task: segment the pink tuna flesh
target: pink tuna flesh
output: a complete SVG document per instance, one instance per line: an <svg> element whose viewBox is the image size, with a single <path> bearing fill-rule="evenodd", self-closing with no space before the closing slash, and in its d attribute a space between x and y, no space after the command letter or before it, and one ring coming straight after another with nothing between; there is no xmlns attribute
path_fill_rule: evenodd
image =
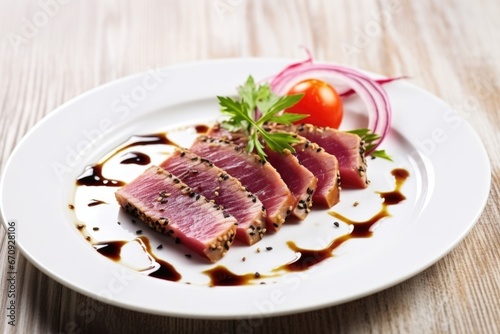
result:
<svg viewBox="0 0 500 334"><path fill-rule="evenodd" d="M330 128L324 128L318 127L308 124L297 126L279 127L287 131L294 132L325 149L326 152L335 156L338 160L341 179L342 184L342 188L354 188L358 189L367 187L369 183L366 173L367 169L366 160L364 154L365 150L364 143L358 135L353 134Z"/></svg>
<svg viewBox="0 0 500 334"><path fill-rule="evenodd" d="M316 190L313 195L313 199L314 203L318 203L327 207L331 207L339 202L340 196L340 181L339 166L336 157L328 153L321 147L316 144L309 141L302 137L298 136L297 138L301 140L300 142L292 145L296 152L295 153L300 163L310 171L318 180Z"/></svg>
<svg viewBox="0 0 500 334"><path fill-rule="evenodd" d="M298 159L288 150L281 154L266 147L265 152L267 155L267 160L277 170L295 198L294 206L292 214L301 220L304 220L312 207L312 196L316 189L317 185L317 179L307 168L300 164Z"/></svg>
<svg viewBox="0 0 500 334"><path fill-rule="evenodd" d="M198 138L190 149L194 153L212 162L218 167L224 170L230 175L239 179L243 186L258 197L264 205L267 212L266 219L267 229L273 231L277 231L281 226L293 208L294 198L290 191L275 168L268 163L262 163L259 157L252 153L248 153L242 148L227 141L202 136Z"/></svg>
<svg viewBox="0 0 500 334"><path fill-rule="evenodd" d="M229 175L223 170L217 167L209 161L187 150L182 150L178 149L159 166L176 175L194 191L215 202L230 214L235 217L238 222L235 238L249 245L253 244L261 239L266 231L265 226L265 213L262 202L253 194L245 189L239 180Z"/></svg>
<svg viewBox="0 0 500 334"><path fill-rule="evenodd" d="M171 173L157 166L152 166L134 180L118 190L115 194L117 201L128 213L137 217L154 229L175 239L177 243L181 243L190 249L213 262L218 260L225 255L234 239L237 223L235 218L201 195L195 192Z"/></svg>

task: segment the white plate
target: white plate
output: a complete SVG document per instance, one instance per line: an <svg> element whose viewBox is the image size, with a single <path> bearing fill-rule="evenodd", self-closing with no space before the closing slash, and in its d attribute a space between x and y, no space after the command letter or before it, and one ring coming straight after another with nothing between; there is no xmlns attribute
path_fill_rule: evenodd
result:
<svg viewBox="0 0 500 334"><path fill-rule="evenodd" d="M355 219L368 218L380 209L381 199L375 192L392 190L395 184L389 172L395 168L405 168L411 174L401 190L408 200L389 209L392 216L377 225L372 238L350 240L334 252L335 256L303 272L282 274L261 284L227 287L207 287L208 279L201 271L213 267L195 256L189 259L184 256L185 251L145 227L139 227L152 242L155 255L173 264L183 277L179 283L153 278L107 258L97 252L75 227L79 220L86 220L88 233L96 240L134 239L135 228L111 198L88 216L78 209L101 190L75 197L75 180L88 165L94 164L133 135L165 131L214 119L218 113L215 95L233 95L236 87L250 74L259 79L274 74L290 61L273 59L231 59L171 67L131 76L97 88L61 106L42 121L23 138L6 165L1 182L1 210L4 223L16 221L17 244L23 255L49 276L76 291L114 305L154 314L198 318L245 318L287 314L331 306L368 295L396 284L426 269L450 251L472 228L484 208L490 185L490 166L484 147L471 127L448 106L438 99L406 82L395 82L386 86L394 111L393 129L383 147L395 158L393 163L381 159L369 160L370 188L363 190L343 191L341 203L332 209ZM269 272L273 267L295 258L284 242L291 240L306 248L318 249L347 231L348 225L333 226L334 219L325 210L315 209L303 223L285 225L279 233L267 236L257 245L250 247L235 244L220 263L236 273ZM355 98L345 106L350 111L343 128L367 126L361 104ZM145 166L131 166L127 177L139 173ZM112 162L106 174L114 174ZM162 242L163 250L156 250L155 245ZM68 204L75 204L78 208L70 210ZM117 219L125 221L122 225L115 224ZM101 230L92 231L96 224Z"/></svg>

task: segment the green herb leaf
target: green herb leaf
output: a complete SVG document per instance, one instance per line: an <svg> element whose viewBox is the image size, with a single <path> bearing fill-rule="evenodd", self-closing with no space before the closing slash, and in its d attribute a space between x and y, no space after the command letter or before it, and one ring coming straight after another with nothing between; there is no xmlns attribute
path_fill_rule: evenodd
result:
<svg viewBox="0 0 500 334"><path fill-rule="evenodd" d="M371 153L372 158L373 157L376 157L384 159L391 161L393 161L393 159L387 154L385 150L375 150L375 151Z"/></svg>
<svg viewBox="0 0 500 334"><path fill-rule="evenodd" d="M374 133L371 133L369 129L363 128L359 129L358 129L347 131L349 133L355 134L359 136L365 143L365 151L369 151L375 147L375 146L374 142L381 138L380 137L379 135ZM376 157L384 159L391 161L393 161L391 157L387 154L385 150L376 150L369 154L373 157Z"/></svg>
<svg viewBox="0 0 500 334"><path fill-rule="evenodd" d="M282 124L289 125L297 121L304 119L307 115L302 114L284 113L282 114L277 116L273 116L273 117L269 119L269 122Z"/></svg>
<svg viewBox="0 0 500 334"><path fill-rule="evenodd" d="M302 97L302 95L278 96L272 92L268 84L264 84L257 86L253 78L249 76L245 84L238 89L240 102L230 97L218 97L221 113L229 117L221 123L228 131L243 131L247 134L249 141L246 148L248 152L256 152L263 161L265 161L266 155L264 151L264 146L261 140L265 142L268 147L273 150L282 153L286 149L295 152L291 144L299 141L291 135L286 133L273 133L267 132L264 128L265 124L271 122L279 124L289 125L308 116L308 115L285 113L280 114L280 112L296 104ZM260 117L256 120L257 110L260 112Z"/></svg>

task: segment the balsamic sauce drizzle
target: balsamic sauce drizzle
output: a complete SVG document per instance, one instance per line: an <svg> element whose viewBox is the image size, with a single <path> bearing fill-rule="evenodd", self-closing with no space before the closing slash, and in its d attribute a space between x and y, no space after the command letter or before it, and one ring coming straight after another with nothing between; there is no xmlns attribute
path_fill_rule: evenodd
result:
<svg viewBox="0 0 500 334"><path fill-rule="evenodd" d="M76 186L95 186L118 187L124 186L125 182L104 177L102 170L105 164L111 159L127 149L138 146L157 145L162 144L178 147L180 146L168 138L166 133L156 133L144 135L134 135L130 137L126 144L112 152L112 154L100 162L86 167L85 171L76 179ZM179 281L182 277L173 266L167 262L156 257L153 252L149 239L144 236L141 236L133 240L140 243L141 247L152 263L152 267L147 270L156 269L149 273L148 276L171 281ZM120 261L121 257L120 253L123 246L129 242L120 241L108 241L96 243L93 246L99 253L114 261ZM151 158L147 154L135 151L125 153L122 157L120 164L126 164L147 165L151 162ZM201 124L194 126L195 131L199 134L208 132L209 127L208 125ZM94 199L86 205L90 207L108 203L101 200ZM77 229L82 231L87 227L83 224L77 224ZM73 210L75 205L69 204L68 207ZM90 241L90 236L85 237Z"/></svg>
<svg viewBox="0 0 500 334"><path fill-rule="evenodd" d="M147 275L149 276L170 281L179 281L182 277L173 266L167 262L155 256L152 250L151 244L148 238L144 236L141 236L133 240L139 243L141 247L152 263L152 267L147 270L156 269ZM99 253L116 262L121 259L121 248L129 242L127 241L118 241L114 241L100 242L93 245Z"/></svg>
<svg viewBox="0 0 500 334"><path fill-rule="evenodd" d="M102 173L102 169L105 162L91 166L88 166L80 177L77 179L76 184L79 186L98 186L119 187L124 186L125 182L117 180L105 178Z"/></svg>
<svg viewBox="0 0 500 334"><path fill-rule="evenodd" d="M258 274L245 274L241 275L235 274L227 269L226 267L219 265L203 272L210 277L210 281L209 286L236 286L245 285L254 279L257 278Z"/></svg>
<svg viewBox="0 0 500 334"><path fill-rule="evenodd" d="M139 152L129 152L125 154L123 160L119 163L122 164L130 164L143 165L147 165L151 162L151 158L146 154Z"/></svg>
<svg viewBox="0 0 500 334"><path fill-rule="evenodd" d="M400 191L403 184L410 175L405 169L399 168L392 170L391 174L395 177L395 190L387 192L377 192L383 201L380 211L370 218L364 221L354 221L333 211L327 212L332 216L344 221L352 227L352 231L335 239L325 248L317 250L312 250L300 248L292 241L287 241L287 246L292 250L298 254L297 258L286 264L273 269L274 272L279 271L297 272L306 270L312 266L317 264L328 258L332 257L334 250L348 240L358 238L368 238L372 236L371 227L383 219L390 216L388 210L388 206L397 204L407 199Z"/></svg>
<svg viewBox="0 0 500 334"><path fill-rule="evenodd" d="M408 170L398 168L391 171L395 179L395 189L387 192L376 192L383 200L381 210L365 221L354 221L338 213L331 211L327 213L351 226L351 232L334 239L327 247L317 250L304 249L298 246L292 240L286 243L289 248L297 254L297 258L290 262L273 269L274 274L262 275L258 273L235 274L226 267L219 265L202 272L210 278L209 286L237 286L250 284L261 278L268 277L275 277L277 272L296 272L303 271L333 256L334 250L348 240L358 238L368 238L372 236L372 226L389 216L388 206L395 205L407 199L401 192L401 187L409 176ZM123 181L105 178L102 173L103 166L112 158L130 147L162 144L167 145L180 146L170 140L164 132L144 135L135 135L130 138L127 144L112 152L112 154L100 162L88 167L76 181L76 186L95 186L120 187L126 185ZM179 281L182 276L171 264L155 256L149 239L143 235L131 240L139 243L142 249L151 261L151 267L147 269L149 276L170 281ZM97 252L116 262L120 261L122 247L130 241L118 241L95 242L93 245ZM134 151L124 154L119 164L147 165L152 161L149 156L141 152ZM209 128L207 125L197 125L193 127L198 134L207 132ZM90 207L108 203L94 199L86 205ZM80 231L85 229L85 224L78 224L77 227ZM69 205L71 210L75 206ZM86 240L92 240L88 236Z"/></svg>
<svg viewBox="0 0 500 334"><path fill-rule="evenodd" d="M89 207L91 207L103 204L108 204L107 202L100 200L94 199L93 198L91 202L86 205Z"/></svg>
<svg viewBox="0 0 500 334"><path fill-rule="evenodd" d="M120 256L121 248L128 242L124 241L111 241L109 242L98 243L94 245L94 246L99 253L110 259L114 261L119 261L121 258L121 254ZM103 246L98 248L95 246L101 246L102 245Z"/></svg>
<svg viewBox="0 0 500 334"><path fill-rule="evenodd" d="M137 146L156 145L160 144L177 146L179 146L168 138L165 133L156 133L158 134L138 135L134 135L129 139L130 143L121 147L115 151L107 158L101 162L94 165L88 166L81 176L77 179L76 184L79 186L97 186L120 187L126 184L122 181L105 178L102 173L102 169L106 162L107 162L119 153L129 148ZM143 161L145 157L140 157L141 161Z"/></svg>

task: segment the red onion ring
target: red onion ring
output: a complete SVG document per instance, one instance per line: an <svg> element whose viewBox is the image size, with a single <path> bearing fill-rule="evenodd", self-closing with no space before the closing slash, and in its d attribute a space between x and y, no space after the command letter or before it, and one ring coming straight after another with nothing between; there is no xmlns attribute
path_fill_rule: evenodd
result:
<svg viewBox="0 0 500 334"><path fill-rule="evenodd" d="M381 85L401 78L389 78L378 80L373 79L363 73L350 68L331 64L318 64L314 63L310 52L306 50L308 57L306 60L292 64L286 67L280 72L270 79L270 88L276 93L280 95L286 94L285 88L297 82L306 75L309 77L314 74L319 75L328 75L329 78L333 78L346 84L350 88L340 94L344 98L355 93L360 97L367 107L368 117L368 127L370 131L378 135L379 139L373 143L374 145L365 155L369 155L383 142L390 129L392 118L392 110L388 95Z"/></svg>

